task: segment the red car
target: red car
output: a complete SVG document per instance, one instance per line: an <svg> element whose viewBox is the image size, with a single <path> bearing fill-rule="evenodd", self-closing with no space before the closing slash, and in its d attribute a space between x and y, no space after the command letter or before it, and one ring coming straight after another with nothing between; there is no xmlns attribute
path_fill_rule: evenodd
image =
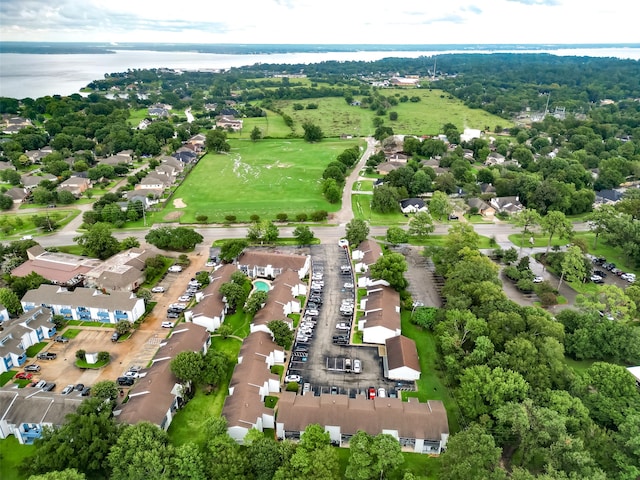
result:
<svg viewBox="0 0 640 480"><path fill-rule="evenodd" d="M376 396L376 389L373 387L369 387L368 392L368 398L370 399L374 399Z"/></svg>
<svg viewBox="0 0 640 480"><path fill-rule="evenodd" d="M20 372L15 377L16 379L20 379L29 380L33 377L33 374L32 373Z"/></svg>

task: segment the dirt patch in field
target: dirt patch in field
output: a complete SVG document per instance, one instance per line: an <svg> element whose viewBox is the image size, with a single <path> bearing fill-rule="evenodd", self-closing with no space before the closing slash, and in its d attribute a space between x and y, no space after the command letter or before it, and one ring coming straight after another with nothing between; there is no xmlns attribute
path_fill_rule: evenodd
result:
<svg viewBox="0 0 640 480"><path fill-rule="evenodd" d="M177 198L173 200L174 209L175 208L186 208L187 206L184 202L182 198Z"/></svg>
<svg viewBox="0 0 640 480"><path fill-rule="evenodd" d="M165 216L164 219L168 221L173 221L177 220L182 216L184 212L171 212Z"/></svg>

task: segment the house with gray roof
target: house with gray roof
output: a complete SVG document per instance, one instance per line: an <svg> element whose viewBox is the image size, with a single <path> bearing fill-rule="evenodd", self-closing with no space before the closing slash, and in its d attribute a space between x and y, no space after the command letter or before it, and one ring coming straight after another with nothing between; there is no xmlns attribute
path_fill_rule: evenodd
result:
<svg viewBox="0 0 640 480"><path fill-rule="evenodd" d="M67 415L74 413L85 397L65 395L28 388L13 388L13 386L6 386L0 389L0 439L4 439L13 434L21 444L29 445L42 436L44 427L58 427L65 423Z"/></svg>
<svg viewBox="0 0 640 480"><path fill-rule="evenodd" d="M486 217L493 218L496 212L495 208L494 208L486 202L479 198L475 197L467 199L467 204L470 209L476 209L479 214Z"/></svg>
<svg viewBox="0 0 640 480"><path fill-rule="evenodd" d="M27 360L26 352L29 347L45 340L52 338L56 332L55 324L53 323L51 311L47 308L39 307L22 314L17 318L2 322L2 331L0 331L0 373L6 372L13 368L19 367L25 364Z"/></svg>
<svg viewBox="0 0 640 480"><path fill-rule="evenodd" d="M22 306L25 311L30 311L41 306L50 308L54 314L62 315L65 319L95 321L114 324L120 321L126 320L133 323L143 315L145 311L144 300L136 297L132 292L103 291L91 288L76 288L72 291L53 285L43 285L37 289L27 291L21 301Z"/></svg>
<svg viewBox="0 0 640 480"><path fill-rule="evenodd" d="M115 291L130 292L134 291L144 282L145 276L144 271L146 267L145 260L160 253L154 248L140 248L136 247L120 252L105 260L101 264L96 266L85 275L85 285L91 287Z"/></svg>
<svg viewBox="0 0 640 480"><path fill-rule="evenodd" d="M53 175L46 173L38 176L34 175L26 175L21 177L21 181L25 189L31 190L38 186L42 181L47 180L54 182L57 182L57 177Z"/></svg>
<svg viewBox="0 0 640 480"><path fill-rule="evenodd" d="M363 332L363 343L369 343L380 344L384 345L387 339L401 334L400 310L400 298L399 293L390 287L382 285L377 287L368 289L365 297L361 299L360 309L365 314L358 319L358 329Z"/></svg>
<svg viewBox="0 0 640 480"><path fill-rule="evenodd" d="M403 451L427 454L440 454L446 445L449 435L447 412L442 402L437 400L429 400L423 403L412 397L408 402L403 402L401 398L386 398L377 397L369 401L362 394L352 398L346 395L298 395L294 392L284 392L280 396L276 426L276 434L279 439L299 440L308 425L319 424L330 436L332 444L342 447L348 447L350 439L360 430L372 435L377 435L383 433L391 435L399 441Z"/></svg>
<svg viewBox="0 0 640 480"><path fill-rule="evenodd" d="M7 170L16 170L15 166L10 162L0 161L0 171Z"/></svg>
<svg viewBox="0 0 640 480"><path fill-rule="evenodd" d="M521 211L524 207L519 200L519 196L509 196L507 197L495 197L490 199L490 205L495 208L498 213L504 212L510 214L515 214Z"/></svg>
<svg viewBox="0 0 640 480"><path fill-rule="evenodd" d="M58 185L58 190L65 190L71 192L74 196L78 197L82 195L85 191L91 187L91 182L88 178L84 178L76 176L72 176Z"/></svg>
<svg viewBox="0 0 640 480"><path fill-rule="evenodd" d="M31 194L27 189L19 187L12 187L4 193L13 199L13 204L20 204L24 202L26 198Z"/></svg>
<svg viewBox="0 0 640 480"><path fill-rule="evenodd" d="M166 175L155 172L151 172L141 179L139 183L135 185L134 189L147 189L163 191L166 188L171 185L172 179Z"/></svg>
<svg viewBox="0 0 640 480"><path fill-rule="evenodd" d="M210 335L203 327L189 323L181 323L176 326L169 338L163 341L155 356L149 369L142 372L141 376L129 392L127 402L121 405L119 410L113 411L119 423L134 424L145 421L154 424L166 431L169 427L178 409L186 403L185 394L191 385L184 385L172 372L170 368L171 361L180 353L188 351L206 354L211 344Z"/></svg>
<svg viewBox="0 0 640 480"><path fill-rule="evenodd" d="M406 214L409 213L425 212L429 210L423 198L409 198L400 201L399 203L401 211Z"/></svg>

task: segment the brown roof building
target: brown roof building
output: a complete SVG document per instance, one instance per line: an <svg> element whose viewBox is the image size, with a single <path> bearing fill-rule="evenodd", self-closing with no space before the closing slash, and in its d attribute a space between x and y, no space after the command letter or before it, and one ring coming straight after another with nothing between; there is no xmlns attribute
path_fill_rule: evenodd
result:
<svg viewBox="0 0 640 480"><path fill-rule="evenodd" d="M293 255L267 251L265 250L250 250L245 252L238 258L237 267L251 278L261 277L274 279L283 272L290 269L298 273L298 277L301 279L308 275L311 263L309 255Z"/></svg>
<svg viewBox="0 0 640 480"><path fill-rule="evenodd" d="M421 370L417 349L414 340L408 338L401 335L386 339L386 356L383 361L384 365L385 376L390 379L394 380L409 381L415 381L420 378Z"/></svg>
<svg viewBox="0 0 640 480"><path fill-rule="evenodd" d="M193 308L185 312L185 319L203 327L212 332L218 329L224 320L227 312L227 306L223 299L223 295L219 291L221 285L230 281L232 273L236 271L235 265L225 264L210 274L212 280L203 291L196 294L196 299L198 302Z"/></svg>
<svg viewBox="0 0 640 480"><path fill-rule="evenodd" d="M311 424L320 424L330 435L331 441L340 446L347 446L351 437L361 429L371 435L385 433L394 436L406 451L437 454L441 452L447 441L449 433L447 414L442 401L431 400L421 403L412 398L408 403L399 398L376 398L368 401L363 395L352 399L345 395L297 395L293 392L283 392L278 403L278 416L276 424L276 433L279 439L299 439L305 428Z"/></svg>
<svg viewBox="0 0 640 480"><path fill-rule="evenodd" d="M300 295L306 295L307 290L306 285L301 283L297 273L292 270L284 270L272 283L272 288L268 293L268 297L264 307L257 312L254 317L251 326L251 332L261 330L269 333L268 329L266 325L273 320L281 320L287 322L292 328L292 320L287 316L291 313L300 313L301 309L301 304L297 297Z"/></svg>
<svg viewBox="0 0 640 480"><path fill-rule="evenodd" d="M387 286L381 286L369 289L366 296L361 301L361 309L365 313L359 320L359 328L363 333L363 341L367 343L384 344L388 338L400 335L401 330L400 311L400 298L398 292Z"/></svg>
<svg viewBox="0 0 640 480"><path fill-rule="evenodd" d="M12 276L25 277L33 271L55 284L65 286L75 286L83 283L86 274L103 263L102 261L65 253L45 251L41 246L37 245L27 250L28 260L11 271Z"/></svg>

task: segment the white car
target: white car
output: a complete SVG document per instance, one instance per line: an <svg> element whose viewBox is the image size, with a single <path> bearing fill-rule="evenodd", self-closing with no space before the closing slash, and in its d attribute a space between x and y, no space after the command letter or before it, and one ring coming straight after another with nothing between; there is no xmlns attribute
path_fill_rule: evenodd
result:
<svg viewBox="0 0 640 480"><path fill-rule="evenodd" d="M216 262L211 260L205 263L206 268L207 267L214 267L216 266Z"/></svg>
<svg viewBox="0 0 640 480"><path fill-rule="evenodd" d="M36 383L35 388L42 388L47 384L46 380L40 380L40 381Z"/></svg>
<svg viewBox="0 0 640 480"><path fill-rule="evenodd" d="M163 293L165 292L165 288L161 286L155 286L157 287L153 287L151 290L152 293Z"/></svg>
<svg viewBox="0 0 640 480"><path fill-rule="evenodd" d="M319 311L315 309L310 309L306 310L305 314L311 316L317 316L319 315Z"/></svg>
<svg viewBox="0 0 640 480"><path fill-rule="evenodd" d="M173 273L177 273L182 272L182 267L178 265L171 265L173 266L169 267L168 272Z"/></svg>
<svg viewBox="0 0 640 480"><path fill-rule="evenodd" d="M338 246L342 248L343 248L347 247L349 243L348 240L343 238L338 241Z"/></svg>
<svg viewBox="0 0 640 480"><path fill-rule="evenodd" d="M74 390L74 385L67 385L62 391L61 393L64 395L66 395L70 393Z"/></svg>
<svg viewBox="0 0 640 480"><path fill-rule="evenodd" d="M629 282L630 283L634 283L636 279L636 275L633 273L625 273L621 275L621 278Z"/></svg>
<svg viewBox="0 0 640 480"><path fill-rule="evenodd" d="M183 310L187 308L187 307L186 303L173 303L171 304L170 304L169 308L171 308L179 310Z"/></svg>
<svg viewBox="0 0 640 480"><path fill-rule="evenodd" d="M301 376L299 375L286 375L284 379L285 383L297 382L298 384L301 380Z"/></svg>
<svg viewBox="0 0 640 480"><path fill-rule="evenodd" d="M138 372L128 371L124 373L123 376L129 378L139 378L140 374Z"/></svg>
<svg viewBox="0 0 640 480"><path fill-rule="evenodd" d="M336 329L339 330L344 330L348 331L351 328L349 324L344 322L339 322L341 323L336 324Z"/></svg>
<svg viewBox="0 0 640 480"><path fill-rule="evenodd" d="M354 284L352 283L344 283L344 288L347 289L352 289L354 288Z"/></svg>
<svg viewBox="0 0 640 480"><path fill-rule="evenodd" d="M163 329L164 328L173 328L175 325L175 323L170 321L163 321L161 325Z"/></svg>
<svg viewBox="0 0 640 480"><path fill-rule="evenodd" d="M358 359L354 359L353 362L352 372L358 374L362 372L362 368L361 361Z"/></svg>
<svg viewBox="0 0 640 480"><path fill-rule="evenodd" d="M386 396L386 390L382 387L378 389L378 397L381 398L385 398Z"/></svg>
<svg viewBox="0 0 640 480"><path fill-rule="evenodd" d="M190 301L191 297L192 296L187 295L183 295L178 298L178 300L181 302L186 302Z"/></svg>
<svg viewBox="0 0 640 480"><path fill-rule="evenodd" d="M533 283L542 283L544 280L545 279L541 276L537 276L533 278Z"/></svg>
<svg viewBox="0 0 640 480"><path fill-rule="evenodd" d="M22 237L21 236L21 240L32 240L33 238L33 236L31 235L26 235Z"/></svg>

